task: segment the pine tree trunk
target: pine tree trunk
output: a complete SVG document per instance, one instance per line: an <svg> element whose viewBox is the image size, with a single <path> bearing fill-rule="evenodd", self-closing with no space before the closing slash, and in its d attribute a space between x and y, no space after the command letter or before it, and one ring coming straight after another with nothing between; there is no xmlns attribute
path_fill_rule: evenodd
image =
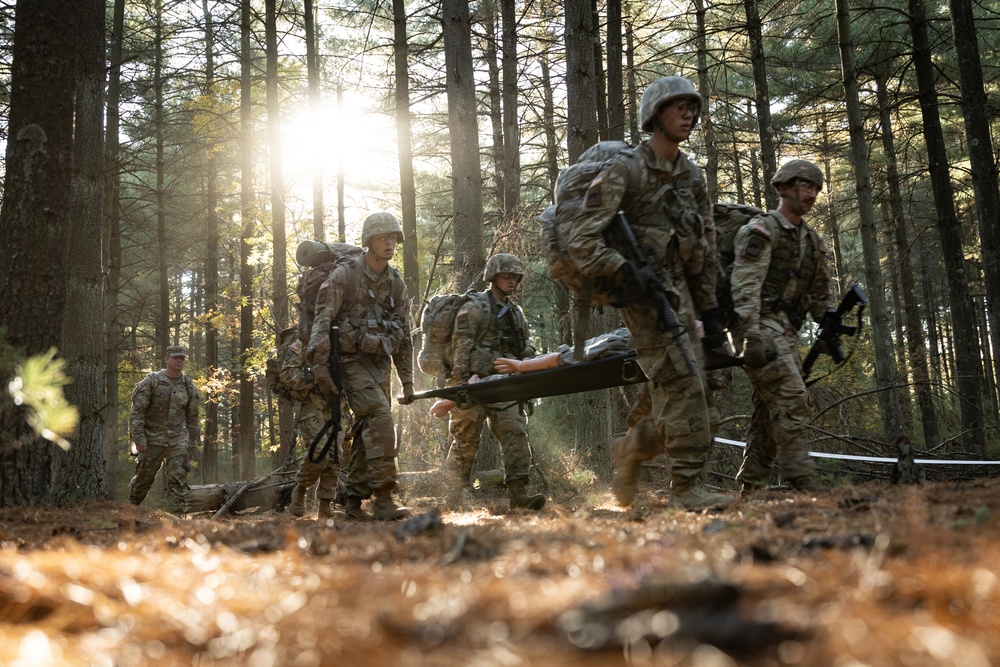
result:
<svg viewBox="0 0 1000 667"><path fill-rule="evenodd" d="M623 76L622 4L620 0L607 0L606 4L607 18L607 49L606 56L607 60L608 122L608 139L613 140L623 141L625 137L626 119L626 109Z"/></svg>
<svg viewBox="0 0 1000 667"><path fill-rule="evenodd" d="M483 235L483 203L477 119L477 111L470 32L469 4L463 0L443 0L442 13L444 32L450 147L452 170L453 210L453 230L455 245L454 265L458 284L463 288L473 282L485 263L485 251Z"/></svg>
<svg viewBox="0 0 1000 667"><path fill-rule="evenodd" d="M416 196L412 148L410 109L410 90L405 0L393 0L395 85L394 89L396 108L395 112L399 170L400 174L402 225L406 242L403 246L403 273L408 295L412 301L418 301L421 293L416 213Z"/></svg>
<svg viewBox="0 0 1000 667"><path fill-rule="evenodd" d="M501 87L504 148L502 165L503 183L503 219L505 226L515 224L520 210L520 133L518 91L517 29L514 0L501 0L502 34L502 74Z"/></svg>
<svg viewBox="0 0 1000 667"><path fill-rule="evenodd" d="M67 372L74 380L65 389L66 398L77 407L80 417L70 450L57 457L57 469L54 482L53 499L63 505L84 499L107 498L109 494L104 457L104 422L101 412L106 402L104 370L102 228L102 212L104 173L103 139L105 34L105 8L103 0L77 0L79 10L77 28L80 32L80 55L77 68L73 156L74 170L71 192L71 222L73 229L73 251L69 256L69 277L64 321L72 323L64 332L62 352L67 361Z"/></svg>
<svg viewBox="0 0 1000 667"><path fill-rule="evenodd" d="M852 34L847 0L836 0L840 48L857 197L861 233L873 340L875 347L875 379L877 387L883 389L878 394L886 442L894 442L902 433L898 393L892 387L896 381L896 375L888 308L886 303L884 282L882 277L868 158L868 149L865 137L860 104Z"/></svg>
<svg viewBox="0 0 1000 667"><path fill-rule="evenodd" d="M241 118L241 182L240 186L242 227L241 234L240 285L241 303L240 307L239 426L238 435L239 443L238 450L239 474L234 474L234 478L254 479L256 475L254 429L254 386L249 367L253 349L253 271L249 262L252 249L251 242L254 232L256 212L254 206L253 177L254 166L252 114L252 71L253 67L251 45L251 0L241 0L241 91L240 96Z"/></svg>
<svg viewBox="0 0 1000 667"><path fill-rule="evenodd" d="M215 379L220 368L219 357L219 333L216 323L219 319L219 256L220 228L218 211L218 162L216 156L216 138L210 129L205 138L205 198L206 220L205 299L206 372L209 380ZM219 405L217 396L203 390L202 397L205 413L205 426L201 467L203 482L218 481ZM214 107L215 101L215 39L214 26L207 0L202 0L202 7L205 20L205 96Z"/></svg>
<svg viewBox="0 0 1000 667"><path fill-rule="evenodd" d="M982 380L974 309L968 287L968 280L959 222L955 211L946 148L939 115L934 66L929 43L926 13L923 0L909 0L910 24L914 47L915 64L923 122L923 131L929 159L929 168L948 285L956 363L957 383L963 432L962 441L964 450L978 456L985 454L985 436L983 425L981 392Z"/></svg>
<svg viewBox="0 0 1000 667"><path fill-rule="evenodd" d="M710 203L718 200L718 150L716 144L713 122L710 111L710 103L714 97L708 67L708 52L706 32L704 0L695 0L697 33L696 40L699 86L701 95L705 101L701 114L701 123L705 142L707 158L705 168L708 196Z"/></svg>
<svg viewBox="0 0 1000 667"><path fill-rule="evenodd" d="M763 164L765 201L768 209L776 209L779 201L777 191L767 186L776 172L776 151L773 135L765 56L763 45L762 28L756 0L744 0L747 23L747 34L749 42L755 92L756 114L760 141L761 159Z"/></svg>
<svg viewBox="0 0 1000 667"><path fill-rule="evenodd" d="M317 49L317 40L315 28L315 8L313 0L303 0L304 34L306 50L308 93L311 119L314 127L319 127L322 102L320 86L320 70ZM317 155L313 160L311 167L313 182L312 192L313 196L313 235L316 240L325 241L324 215L323 178L322 160Z"/></svg>

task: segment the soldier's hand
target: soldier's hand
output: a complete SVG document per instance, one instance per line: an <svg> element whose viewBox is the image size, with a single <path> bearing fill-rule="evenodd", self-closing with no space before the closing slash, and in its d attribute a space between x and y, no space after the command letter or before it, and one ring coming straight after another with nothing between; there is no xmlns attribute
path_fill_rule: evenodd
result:
<svg viewBox="0 0 1000 667"><path fill-rule="evenodd" d="M413 401L414 388L412 383L403 383L402 388L402 395L397 397L397 402L401 405L410 405Z"/></svg>
<svg viewBox="0 0 1000 667"><path fill-rule="evenodd" d="M145 453L148 448L146 443L140 443L133 441L131 444L131 451L136 455L139 453Z"/></svg>
<svg viewBox="0 0 1000 667"><path fill-rule="evenodd" d="M314 380L319 391L326 397L331 397L337 395L338 391L331 375L329 368L325 365L321 365L312 368Z"/></svg>
<svg viewBox="0 0 1000 667"><path fill-rule="evenodd" d="M746 365L750 368L755 369L762 368L777 358L777 351L772 342L758 335L747 338L743 357Z"/></svg>
<svg viewBox="0 0 1000 667"><path fill-rule="evenodd" d="M716 349L722 346L726 342L725 327L725 314L722 308L713 308L702 313L702 321L704 332L702 339L703 346L707 349Z"/></svg>

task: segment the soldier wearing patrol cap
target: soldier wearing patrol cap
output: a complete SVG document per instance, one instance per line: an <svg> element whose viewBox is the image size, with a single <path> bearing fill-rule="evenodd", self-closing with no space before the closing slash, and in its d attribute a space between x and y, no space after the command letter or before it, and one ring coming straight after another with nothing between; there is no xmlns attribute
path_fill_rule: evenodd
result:
<svg viewBox="0 0 1000 667"><path fill-rule="evenodd" d="M373 518L361 508L362 500L374 494L373 517L381 520L393 520L408 516L409 510L394 503L391 494L397 483L395 433L390 402L391 368L395 368L403 389L403 403L410 403L413 392L413 355L409 316L409 305L402 277L389 263L395 254L397 244L403 242L403 232L396 217L385 211L367 216L362 229L362 244L366 251L354 260L336 266L318 291L315 317L306 354L318 389L329 397L339 391L331 375L330 364L332 327L337 326L344 395L360 427L354 427L355 438L351 448L346 498L348 520L364 520Z"/></svg>
<svg viewBox="0 0 1000 667"><path fill-rule="evenodd" d="M518 257L507 253L498 253L489 258L484 269L484 278L491 286L483 292L473 292L457 313L452 337L453 357L451 381L453 385L466 384L474 375L483 378L496 373L495 360L506 357L520 360L535 356L526 319L522 309L511 299L524 275L524 265ZM445 465L448 506L457 510L462 503L463 489L469 485L474 460L478 450L482 428L486 423L502 446L506 485L508 489L511 508L540 509L546 504L544 495L527 493L531 460L525 415L520 405L516 403L499 409L475 404L451 410L450 417L450 433L453 439Z"/></svg>
<svg viewBox="0 0 1000 667"><path fill-rule="evenodd" d="M619 312L630 333L640 366L650 381L652 425L666 445L671 479L670 502L690 510L732 503L733 497L706 488L704 476L712 441L712 419L703 368L702 342L696 337L696 319L704 322L707 346L722 345L722 312L716 301L716 246L715 229L704 174L680 148L698 121L705 101L690 80L680 76L665 76L651 83L643 94L640 106L641 128L652 136L631 151L621 151L591 182L584 197L583 210L568 243L569 253L582 272L597 279L615 278L622 286ZM623 211L639 243L656 255L650 261L686 334L676 338L658 326L659 312L646 278L603 234L618 211ZM650 455L637 445L621 453L612 486L621 505L633 503L639 464ZM695 369L684 360L697 359Z"/></svg>
<svg viewBox="0 0 1000 667"><path fill-rule="evenodd" d="M777 470L782 481L798 491L815 489L814 465L807 452L806 433L809 412L799 350L798 332L808 313L818 323L832 304L826 245L804 218L814 204L823 186L823 174L818 166L807 160L794 159L782 164L771 181L781 198L778 208L750 220L736 235L735 258L731 281L733 302L745 340L744 360L752 387L753 413L742 465L737 477L746 493L767 485L773 467Z"/></svg>
<svg viewBox="0 0 1000 667"><path fill-rule="evenodd" d="M149 374L136 385L131 395L130 436L132 449L137 455L136 472L130 483L129 501L138 506L145 498L161 466L164 470L166 489L165 509L175 513L184 512L188 486L186 479L189 461L195 459L199 442L198 391L190 377L183 373L186 362L186 349L180 346L167 347L163 370Z"/></svg>

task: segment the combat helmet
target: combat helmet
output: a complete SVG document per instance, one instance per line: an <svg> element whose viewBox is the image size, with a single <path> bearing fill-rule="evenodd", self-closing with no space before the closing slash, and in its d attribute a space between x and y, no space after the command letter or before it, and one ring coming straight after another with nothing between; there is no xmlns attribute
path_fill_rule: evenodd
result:
<svg viewBox="0 0 1000 667"><path fill-rule="evenodd" d="M370 215L364 220L362 231L362 247L369 247L369 242L371 238L378 235L396 233L399 244L404 242L404 236L399 221L391 213L385 212L378 212Z"/></svg>
<svg viewBox="0 0 1000 667"><path fill-rule="evenodd" d="M784 163L777 171L771 180L771 184L776 188L783 183L787 183L796 179L802 179L816 184L820 190L822 190L824 179L822 170L815 163L802 159L793 159Z"/></svg>
<svg viewBox="0 0 1000 667"><path fill-rule="evenodd" d="M703 99L689 79L681 76L672 75L660 78L650 84L643 93L640 106L641 129L647 132L651 131L652 120L664 103L677 99L688 98L698 102L698 110L695 116L696 121L700 115L703 104Z"/></svg>
<svg viewBox="0 0 1000 667"><path fill-rule="evenodd" d="M519 279L524 276L524 267L522 262L516 255L505 253L498 253L489 258L484 269L484 280L491 283L498 274L507 273L517 275Z"/></svg>

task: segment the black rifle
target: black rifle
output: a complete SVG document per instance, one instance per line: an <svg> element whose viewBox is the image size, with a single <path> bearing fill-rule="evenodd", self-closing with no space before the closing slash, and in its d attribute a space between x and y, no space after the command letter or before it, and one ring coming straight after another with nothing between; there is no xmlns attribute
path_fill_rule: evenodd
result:
<svg viewBox="0 0 1000 667"><path fill-rule="evenodd" d="M820 323L820 329L816 339L803 361L803 378L807 379L815 362L821 353L829 355L837 368L845 363L849 357L844 352L840 345L840 339L842 335L853 336L861 332L862 324L862 315L867 304L867 296L859 285L853 284L849 290L844 294L837 308L826 313ZM844 317L858 305L856 326L847 325L843 323ZM823 378L818 378L806 384L810 385Z"/></svg>
<svg viewBox="0 0 1000 667"><path fill-rule="evenodd" d="M660 331L669 332L682 355L689 371L692 375L697 374L696 364L689 350L683 344L681 339L687 330L678 321L676 313L670 303L667 290L654 269L655 254L651 249L641 247L623 211L619 210L612 222L616 224L612 230L619 233L626 244L624 255L648 286L657 309L657 324Z"/></svg>
<svg viewBox="0 0 1000 667"><path fill-rule="evenodd" d="M330 416L323 427L310 444L307 451L307 458L310 463L319 464L326 456L333 445L340 430L342 380L339 341L339 326L335 325L331 327L331 350L329 360L330 373L336 388L334 394L330 399ZM326 441L317 456L316 449L318 444L323 438L326 434ZM338 462L338 452L334 450L334 462Z"/></svg>

